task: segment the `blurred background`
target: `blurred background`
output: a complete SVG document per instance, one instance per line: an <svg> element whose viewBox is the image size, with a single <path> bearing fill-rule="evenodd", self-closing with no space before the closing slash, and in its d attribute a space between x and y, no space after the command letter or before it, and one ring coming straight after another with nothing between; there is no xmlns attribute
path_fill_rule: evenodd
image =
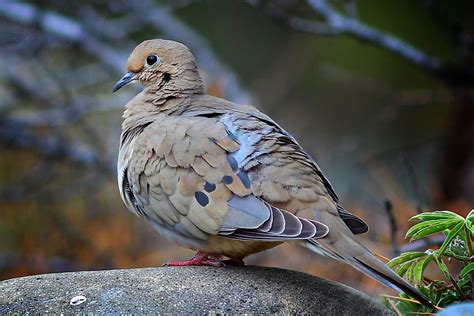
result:
<svg viewBox="0 0 474 316"><path fill-rule="evenodd" d="M379 1L373 0L177 1L70 1L48 0L30 2L2 0L0 7L0 279L50 272L157 266L170 259L183 259L191 256L192 252L169 243L126 209L118 194L115 169L122 113L125 105L141 88L133 84L112 95L111 87L125 73L126 57L144 39L161 38L177 40L189 46L196 56L210 93L241 103L251 103L268 114L294 135L315 158L339 194L343 205L368 221L371 232L360 237L370 248L386 257L393 257L401 250L424 249L426 243L410 244L402 237L410 225L408 219L419 211L448 209L466 216L474 202L474 1L416 0ZM292 245L284 246L250 257L247 263L299 270L339 281L373 295L392 292L351 269Z"/></svg>

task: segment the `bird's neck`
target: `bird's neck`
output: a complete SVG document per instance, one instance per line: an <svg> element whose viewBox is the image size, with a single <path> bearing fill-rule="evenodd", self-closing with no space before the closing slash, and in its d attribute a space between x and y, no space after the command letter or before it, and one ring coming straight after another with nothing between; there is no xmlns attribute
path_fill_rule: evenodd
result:
<svg viewBox="0 0 474 316"><path fill-rule="evenodd" d="M166 74L162 76L159 83L148 86L145 87L144 92L149 99L156 104L161 104L170 99L177 98L184 98L196 95L201 95L205 93L205 89L203 81L197 69L186 69L176 75L172 75Z"/></svg>
<svg viewBox="0 0 474 316"><path fill-rule="evenodd" d="M192 97L184 95L180 97L170 96L167 98L160 98L146 90L144 90L130 101L127 105L123 115L122 132L122 138L121 143L124 143L127 139L129 140L135 136L143 130L143 128L156 121L164 118L169 115L179 115L188 106L191 101Z"/></svg>

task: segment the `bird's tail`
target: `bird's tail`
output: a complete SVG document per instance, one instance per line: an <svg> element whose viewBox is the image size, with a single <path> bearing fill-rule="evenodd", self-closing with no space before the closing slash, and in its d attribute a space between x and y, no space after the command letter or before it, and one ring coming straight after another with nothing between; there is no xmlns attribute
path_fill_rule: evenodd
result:
<svg viewBox="0 0 474 316"><path fill-rule="evenodd" d="M355 239L356 238L347 227L341 227L341 229L335 229L331 234L331 228L328 236L324 238L315 240L307 240L305 246L313 251L338 260L350 265L383 284L400 292L404 292L428 307L434 308L433 304L418 290L412 285L394 272L381 261L369 250Z"/></svg>

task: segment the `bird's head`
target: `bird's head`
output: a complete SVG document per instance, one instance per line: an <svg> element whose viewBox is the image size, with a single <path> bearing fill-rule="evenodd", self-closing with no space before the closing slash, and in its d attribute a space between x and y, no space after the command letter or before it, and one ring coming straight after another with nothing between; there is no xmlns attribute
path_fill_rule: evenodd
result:
<svg viewBox="0 0 474 316"><path fill-rule="evenodd" d="M193 55L187 47L180 43L168 40L155 39L145 41L138 45L132 52L128 59L127 68L127 73L113 86L113 92L118 90L130 82L137 81L144 85L145 88L153 92L158 92L178 96L185 94L203 93L204 87Z"/></svg>

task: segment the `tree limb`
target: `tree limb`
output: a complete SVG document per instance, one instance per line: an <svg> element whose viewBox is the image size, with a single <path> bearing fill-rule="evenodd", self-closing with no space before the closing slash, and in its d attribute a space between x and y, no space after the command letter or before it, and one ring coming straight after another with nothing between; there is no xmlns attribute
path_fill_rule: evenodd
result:
<svg viewBox="0 0 474 316"><path fill-rule="evenodd" d="M285 15L281 9L274 7L269 11L271 15L287 24L292 29L308 33L319 35L341 35L345 34L372 44L385 49L413 64L423 70L433 74L439 79L448 84L464 87L474 84L474 67L460 64L454 64L446 63L435 57L431 56L407 42L391 34L384 32L366 24L357 19L354 7L347 9L348 15L342 14L326 0L307 0L308 6L324 21L316 21L298 17Z"/></svg>
<svg viewBox="0 0 474 316"><path fill-rule="evenodd" d="M441 63L437 58L431 57L408 43L390 34L380 31L361 22L355 18L347 17L341 14L325 0L308 0L308 3L314 11L320 15L331 28L333 30L338 33L352 35L360 39L366 40L379 46L383 47L392 52L429 71L439 71L441 67Z"/></svg>

